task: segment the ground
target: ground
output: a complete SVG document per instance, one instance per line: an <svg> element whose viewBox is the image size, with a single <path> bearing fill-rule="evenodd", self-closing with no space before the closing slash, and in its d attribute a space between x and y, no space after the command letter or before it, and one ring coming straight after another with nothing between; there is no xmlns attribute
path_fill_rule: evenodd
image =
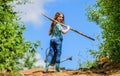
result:
<svg viewBox="0 0 120 76"><path fill-rule="evenodd" d="M102 71L98 70L100 71L94 70L85 69L75 70L62 70L62 72L57 73L56 74L55 69L51 68L51 70L50 68L48 73L43 73L43 70L45 69L39 68L36 68L28 70L20 71L21 75L22 76L120 76L120 70L117 70L115 71L116 70L112 71L104 72L101 70Z"/></svg>
<svg viewBox="0 0 120 76"><path fill-rule="evenodd" d="M98 64L100 65L97 67L92 67L88 69L89 68L81 68L78 70L67 70L63 68L61 68L62 72L55 72L55 69L53 68L49 68L49 71L46 73L42 72L45 70L42 68L35 68L27 70L23 70L19 71L20 75L21 76L120 76L120 62L113 62L109 63L105 62L105 63ZM7 73L4 73L0 72L0 76L8 76Z"/></svg>
<svg viewBox="0 0 120 76"><path fill-rule="evenodd" d="M113 62L107 63L109 62L103 62L105 63L100 63L98 67L97 68L93 67L89 68L90 69L82 68L78 70L66 70L61 68L62 72L56 73L54 68L50 68L48 73L43 73L44 69L40 68L36 68L28 70L24 70L20 71L21 75L22 76L120 76L120 62Z"/></svg>

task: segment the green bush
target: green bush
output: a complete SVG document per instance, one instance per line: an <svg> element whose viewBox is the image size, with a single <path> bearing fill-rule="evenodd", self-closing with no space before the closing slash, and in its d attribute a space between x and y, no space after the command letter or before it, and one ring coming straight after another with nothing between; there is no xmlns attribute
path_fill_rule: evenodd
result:
<svg viewBox="0 0 120 76"><path fill-rule="evenodd" d="M24 36L23 38L23 34L26 29L26 25L18 20L21 19L16 15L17 13L12 10L13 6L11 4L13 0L0 0L0 71L6 71L8 70L12 71L16 71L20 69L23 69L24 67L31 68L32 68L33 64L36 61L33 57L33 60L31 61L28 60L35 55L37 48L40 44L40 43L41 42L37 41L34 43L33 43L29 41L25 41ZM21 59L24 58L24 65L21 66L21 62L19 60ZM23 67L23 68L19 68L19 67ZM25 56L26 54L26 58Z"/></svg>

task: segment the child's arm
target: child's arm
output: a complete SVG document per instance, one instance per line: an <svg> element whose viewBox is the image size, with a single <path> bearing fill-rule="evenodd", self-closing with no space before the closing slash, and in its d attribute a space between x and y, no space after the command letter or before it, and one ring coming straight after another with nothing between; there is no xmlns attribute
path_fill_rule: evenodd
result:
<svg viewBox="0 0 120 76"><path fill-rule="evenodd" d="M64 34L66 33L70 30L70 26L66 26L65 25L66 29L59 30Z"/></svg>

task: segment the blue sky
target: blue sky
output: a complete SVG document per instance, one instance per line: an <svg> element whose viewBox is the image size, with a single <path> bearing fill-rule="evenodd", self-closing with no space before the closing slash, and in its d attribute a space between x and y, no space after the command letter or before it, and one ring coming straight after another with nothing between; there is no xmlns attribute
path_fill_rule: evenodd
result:
<svg viewBox="0 0 120 76"><path fill-rule="evenodd" d="M24 34L26 40L34 42L37 40L38 40L41 42L41 46L38 48L38 54L42 60L37 63L38 64L44 64L43 60L45 59L45 49L49 47L49 43L50 37L48 34L51 21L50 21L44 17L40 15L40 12L44 12L46 14L50 17L53 18L56 12L59 11L63 12L65 16L65 24L66 24L79 31L85 34L94 38L95 38L95 41L93 41L87 38L72 31L70 31L66 34L63 35L64 37L62 50L62 54L61 59L63 59L67 58L71 56L73 57L73 59L72 61L68 61L61 63L61 67L65 67L67 69L76 69L79 67L78 60L79 59L83 62L87 60L92 60L92 57L88 52L89 49L98 50L98 48L97 46L99 42L96 38L96 34L97 35L101 33L101 31L100 27L93 22L88 22L86 14L87 14L86 7L87 4L90 5L95 3L95 0L43 0L45 1L39 0L31 0L36 4L27 5L23 5L24 9L18 9L22 11L22 12L26 12L26 15L20 15L23 19L24 22L28 25L26 30ZM41 50L40 47L44 49Z"/></svg>

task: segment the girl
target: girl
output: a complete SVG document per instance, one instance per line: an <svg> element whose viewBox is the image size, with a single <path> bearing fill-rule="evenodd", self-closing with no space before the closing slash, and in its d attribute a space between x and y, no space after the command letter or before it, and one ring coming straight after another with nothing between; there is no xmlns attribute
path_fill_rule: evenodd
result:
<svg viewBox="0 0 120 76"><path fill-rule="evenodd" d="M63 29L63 26L58 23L53 21L51 24L50 30L49 33L50 37L51 35L50 44L50 48L48 56L46 62L45 68L45 72L49 71L48 70L48 68L51 62L54 55L56 55L55 65L56 71L56 72L60 72L60 63L61 51L63 38L62 33L64 34L68 32L70 29L70 27L69 26L65 26L66 29ZM61 23L64 23L64 14L60 12L57 12L55 15L54 19Z"/></svg>

